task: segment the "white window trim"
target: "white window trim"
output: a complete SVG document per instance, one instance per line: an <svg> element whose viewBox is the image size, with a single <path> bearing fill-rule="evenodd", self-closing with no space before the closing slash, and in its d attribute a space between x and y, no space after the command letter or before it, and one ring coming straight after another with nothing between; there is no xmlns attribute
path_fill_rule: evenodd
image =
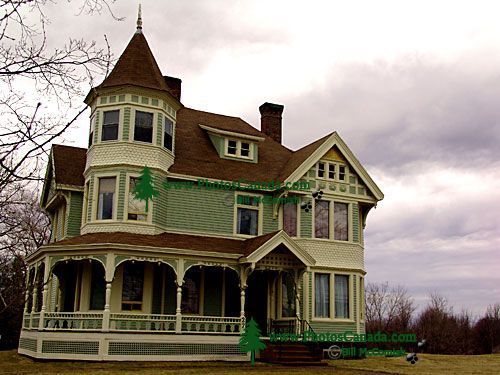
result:
<svg viewBox="0 0 500 375"><path fill-rule="evenodd" d="M101 223L118 222L117 217L117 210L119 190L119 173L111 173L104 172L100 173L97 173L94 177L93 202L92 200L92 216L90 222ZM112 219L97 219L98 214L97 209L98 209L99 187L99 178L115 178L115 192L113 198L113 212Z"/></svg>
<svg viewBox="0 0 500 375"><path fill-rule="evenodd" d="M120 142L122 138L124 119L124 110L123 106L111 106L104 108L100 109L99 124L99 132L97 142L92 144L102 143L106 144L115 142ZM104 120L104 112L116 111L117 109L119 112L118 132L117 139L113 140L107 140L103 141L102 139Z"/></svg>
<svg viewBox="0 0 500 375"><path fill-rule="evenodd" d="M254 158L254 143L250 141L245 140L241 140L234 138L224 138L224 156L228 157L245 159L246 160L253 160ZM242 142L244 143L248 143L249 145L249 156L242 156L241 153L241 146ZM228 147L229 141L235 141L236 143L236 154L232 154L228 153Z"/></svg>
<svg viewBox="0 0 500 375"><path fill-rule="evenodd" d="M355 302L353 290L353 279L354 275L344 272L339 272L328 270L316 270L312 272L312 296L311 294L312 314L311 321L318 322L342 322L355 323L356 321L354 315L354 304ZM323 317L316 317L315 312L316 314L315 307L316 302L315 295L315 281L316 273L321 274L329 274L330 302L329 300L330 317L327 318ZM336 318L335 315L335 275L344 275L349 277L348 286L349 284L349 318Z"/></svg>
<svg viewBox="0 0 500 375"><path fill-rule="evenodd" d="M128 219L129 203L130 181L131 178L139 178L141 174L137 173L127 173L126 176L125 197L125 201L124 220L129 223L146 224L152 224L152 219L153 201L151 198L148 203L148 208L147 217L145 221L137 220L132 220Z"/></svg>
<svg viewBox="0 0 500 375"><path fill-rule="evenodd" d="M157 146L157 132L158 112L150 108L131 108L131 123L129 124L130 128L129 134L131 142L144 145L148 145ZM152 123L153 127L152 132L152 142L147 142L135 140L135 128L136 114L139 110L139 112L151 113L153 116ZM161 148L163 148L163 145L161 145ZM163 118L162 123L163 125Z"/></svg>
<svg viewBox="0 0 500 375"><path fill-rule="evenodd" d="M263 231L263 204L261 199L258 206L251 206L237 203L237 196L240 195L263 198L263 195L255 193L255 194L244 192L234 191L234 199L233 222L233 235L244 238L251 238L262 235ZM237 233L238 215L238 208L246 208L251 209L258 210L258 227L256 236L252 235L241 234Z"/></svg>

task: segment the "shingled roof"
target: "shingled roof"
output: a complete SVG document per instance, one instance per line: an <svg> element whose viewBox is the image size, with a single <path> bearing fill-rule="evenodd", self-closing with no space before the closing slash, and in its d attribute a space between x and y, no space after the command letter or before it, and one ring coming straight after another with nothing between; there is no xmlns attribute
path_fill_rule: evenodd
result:
<svg viewBox="0 0 500 375"><path fill-rule="evenodd" d="M87 245L103 245L116 244L166 248L184 249L208 252L215 252L241 255L246 256L250 254L272 238L278 231L245 240L232 239L216 237L171 233L166 232L156 235L149 235L121 232L94 233L81 235L46 245L43 248L50 248L56 246Z"/></svg>
<svg viewBox="0 0 500 375"><path fill-rule="evenodd" d="M83 186L84 184L84 178L83 174L86 163L86 157L87 149L77 147L61 145L53 145L52 150L52 154L55 173L55 180L56 184L61 184Z"/></svg>

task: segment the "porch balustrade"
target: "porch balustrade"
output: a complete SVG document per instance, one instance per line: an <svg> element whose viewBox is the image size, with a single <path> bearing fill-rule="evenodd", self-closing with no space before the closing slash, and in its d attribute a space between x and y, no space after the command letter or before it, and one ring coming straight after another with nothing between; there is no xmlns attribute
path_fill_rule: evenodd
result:
<svg viewBox="0 0 500 375"><path fill-rule="evenodd" d="M102 328L103 312L97 312L88 313L84 312L45 312L44 319L43 329L48 330L101 330Z"/></svg>
<svg viewBox="0 0 500 375"><path fill-rule="evenodd" d="M178 320L176 315L145 314L123 313L111 313L109 319L109 332L139 332L148 333L161 332L165 333L212 334L239 335L244 324L244 319L237 317L193 316L182 315L180 322L180 329L177 329ZM53 331L108 331L103 323L104 319L104 312L45 312L43 320L42 330ZM39 313L24 314L23 325L23 329L39 330L40 315Z"/></svg>

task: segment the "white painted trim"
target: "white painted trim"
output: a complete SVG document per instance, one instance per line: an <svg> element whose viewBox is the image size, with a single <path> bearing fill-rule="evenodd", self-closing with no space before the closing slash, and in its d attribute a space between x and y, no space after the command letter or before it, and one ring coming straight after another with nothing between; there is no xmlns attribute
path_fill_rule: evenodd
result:
<svg viewBox="0 0 500 375"><path fill-rule="evenodd" d="M262 141L266 139L263 137L256 136L230 131L223 130L211 127L206 125L201 124L197 125L202 129L215 134L230 137L240 138L243 139L257 141Z"/></svg>

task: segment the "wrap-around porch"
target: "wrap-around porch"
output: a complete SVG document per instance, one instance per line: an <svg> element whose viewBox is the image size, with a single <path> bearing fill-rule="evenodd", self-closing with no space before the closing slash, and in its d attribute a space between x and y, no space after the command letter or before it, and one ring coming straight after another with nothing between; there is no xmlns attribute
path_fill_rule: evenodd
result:
<svg viewBox="0 0 500 375"><path fill-rule="evenodd" d="M224 261L153 257L142 257L134 255L96 254L80 254L71 256L47 255L31 268L28 276L23 329L27 331L75 331L182 334L239 335L244 328L246 319L253 318L257 321L264 336L274 330L297 331L301 329L301 298L302 276L307 266L283 244L279 244L255 261L251 256L232 263Z"/></svg>

